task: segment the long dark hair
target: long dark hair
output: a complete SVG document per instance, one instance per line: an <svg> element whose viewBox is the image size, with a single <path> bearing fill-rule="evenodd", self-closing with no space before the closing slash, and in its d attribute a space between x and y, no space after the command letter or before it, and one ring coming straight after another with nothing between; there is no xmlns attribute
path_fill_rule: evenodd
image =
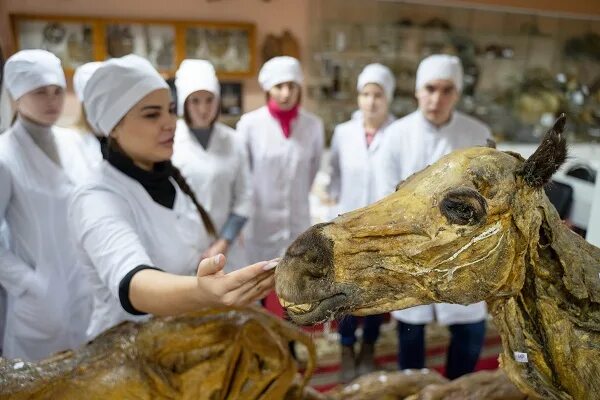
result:
<svg viewBox="0 0 600 400"><path fill-rule="evenodd" d="M204 208L198 201L193 191L177 167L171 166L173 171L172 176L175 181L183 192L190 197L194 204L209 235L216 239L217 237L217 233L213 222L209 214Z"/></svg>

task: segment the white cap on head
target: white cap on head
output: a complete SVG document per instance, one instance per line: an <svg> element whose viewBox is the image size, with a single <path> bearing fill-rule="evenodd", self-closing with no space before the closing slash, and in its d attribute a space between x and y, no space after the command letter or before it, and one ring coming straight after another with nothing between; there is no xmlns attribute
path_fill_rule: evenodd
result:
<svg viewBox="0 0 600 400"><path fill-rule="evenodd" d="M73 77L73 88L76 95L80 102L83 102L84 89L88 81L92 75L103 63L99 61L95 61L86 63L78 67L75 71Z"/></svg>
<svg viewBox="0 0 600 400"><path fill-rule="evenodd" d="M301 86L303 80L303 76L299 61L295 58L287 56L281 56L279 57L275 57L264 63L259 73L258 79L259 83L264 91L269 91L272 87L285 82L294 82Z"/></svg>
<svg viewBox="0 0 600 400"><path fill-rule="evenodd" d="M395 88L395 79L390 69L382 64L374 63L366 66L358 76L357 85L357 90L360 92L367 84L372 83L379 85L384 91L388 102L392 102Z"/></svg>
<svg viewBox="0 0 600 400"><path fill-rule="evenodd" d="M448 55L438 54L429 56L422 60L417 70L416 79L416 90L420 89L428 83L434 80L448 80L453 82L458 92L461 93L463 86L463 70L461 62L458 57Z"/></svg>
<svg viewBox="0 0 600 400"><path fill-rule="evenodd" d="M6 87L13 100L17 100L26 93L44 86L56 85L66 89L66 82L60 59L48 51L35 49L37 50L22 50L8 58L4 66L4 79Z"/></svg>
<svg viewBox="0 0 600 400"><path fill-rule="evenodd" d="M88 121L95 132L108 136L113 129L128 111L143 98L150 93L159 89L169 89L168 85L152 65L145 59L139 56L131 54L120 58L113 58L103 63L91 76L84 88L84 107Z"/></svg>
<svg viewBox="0 0 600 400"><path fill-rule="evenodd" d="M208 60L194 59L187 59L182 61L176 73L175 84L177 91L177 96L178 102L177 107L178 115L182 116L184 112L184 104L189 95L197 91L204 90L214 94L218 98L220 95L220 85L213 65Z"/></svg>

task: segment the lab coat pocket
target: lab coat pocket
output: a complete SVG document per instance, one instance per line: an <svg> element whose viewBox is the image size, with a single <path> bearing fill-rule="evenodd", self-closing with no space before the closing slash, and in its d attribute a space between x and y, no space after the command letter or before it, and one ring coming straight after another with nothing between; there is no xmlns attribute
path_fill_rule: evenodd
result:
<svg viewBox="0 0 600 400"><path fill-rule="evenodd" d="M15 327L20 337L36 340L47 340L56 337L62 329L61 308L61 303L55 297L61 296L61 293L53 293L49 290L52 286L50 280L42 278L39 270L35 270L29 286L23 294L16 299L14 303L15 321Z"/></svg>

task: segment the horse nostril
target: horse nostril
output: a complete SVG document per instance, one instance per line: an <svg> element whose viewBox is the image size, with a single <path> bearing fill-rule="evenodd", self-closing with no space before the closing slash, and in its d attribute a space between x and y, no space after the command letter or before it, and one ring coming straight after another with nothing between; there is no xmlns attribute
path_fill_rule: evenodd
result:
<svg viewBox="0 0 600 400"><path fill-rule="evenodd" d="M333 264L333 243L330 239L326 238L322 232L323 223L312 227L297 238L288 248L286 253L286 257L291 257L301 260L302 268L306 274L314 278L321 278L327 275Z"/></svg>
<svg viewBox="0 0 600 400"><path fill-rule="evenodd" d="M320 261L321 261L318 253L313 249L304 254L303 260L304 260L307 272L309 275L315 278L320 278L324 277L327 273L327 265L323 265Z"/></svg>
<svg viewBox="0 0 600 400"><path fill-rule="evenodd" d="M300 237L292 243L288 248L286 252L286 256L297 257L302 258L309 248L306 244L302 239L302 237Z"/></svg>

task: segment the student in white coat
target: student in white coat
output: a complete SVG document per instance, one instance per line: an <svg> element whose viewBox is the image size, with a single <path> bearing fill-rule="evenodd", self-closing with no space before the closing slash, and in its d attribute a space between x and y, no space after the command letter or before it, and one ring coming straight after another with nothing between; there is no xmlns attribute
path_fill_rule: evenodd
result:
<svg viewBox="0 0 600 400"><path fill-rule="evenodd" d="M182 62L176 74L175 84L177 89L178 115L183 118L178 120L172 161L189 183L191 188L195 192L200 203L204 206L218 230L218 237L203 254L203 257L210 257L221 253L227 256L226 273L247 264L245 248L239 236L250 214L251 202L251 188L249 164L244 144L234 130L217 121L220 111L220 86L214 68L211 63L205 60L193 60L189 59Z"/></svg>
<svg viewBox="0 0 600 400"><path fill-rule="evenodd" d="M91 310L89 287L82 268L78 262L74 244L63 235L67 228L67 203L74 190L75 179L72 175L83 168L72 155L75 150L70 140L64 140L74 132L65 132L53 125L63 110L66 83L60 60L50 53L42 50L23 50L8 59L4 68L6 88L16 103L16 121L0 138L0 219L6 221L10 239L8 247L0 246L0 282L8 292L8 304L4 345L4 356L8 358L18 357L27 360L38 360L55 352L78 346L86 340L85 333Z"/></svg>
<svg viewBox="0 0 600 400"><path fill-rule="evenodd" d="M491 138L491 131L484 124L454 109L462 91L463 78L462 65L457 57L445 55L433 55L424 59L418 67L416 81L416 96L418 103L418 110L395 122L389 127L385 145L387 150L383 158L385 172L381 175L388 181L384 186L384 192L388 193L393 192L397 184L412 174L435 162L443 156L457 149L474 146L485 146ZM425 358L424 335L425 324L430 322L435 318L441 325L448 325L452 336L448 352L446 367L446 375L452 379L473 371L479 357L485 332L486 305L482 302L466 306L451 304L425 305L391 313L398 320L399 350L398 364L401 369L423 367Z"/></svg>
<svg viewBox="0 0 600 400"><path fill-rule="evenodd" d="M331 177L328 192L331 199L336 202L335 209L338 215L367 205L379 199L377 186L382 171L381 156L385 150L382 145L386 134L386 128L396 119L388 112L395 88L395 80L393 74L386 66L377 63L367 65L359 75L357 84L359 112L348 121L335 127L331 146L330 169ZM354 347L357 340L355 333L358 323L358 318L350 315L339 320L338 330L340 334L341 350L341 382L350 382L354 377L375 371L374 354L374 346L379 336L380 326L383 321L383 314L367 316L363 318L363 333L360 353L355 357Z"/></svg>
<svg viewBox="0 0 600 400"><path fill-rule="evenodd" d="M249 304L263 297L274 285L273 269L277 262L263 262L226 274L222 272L226 258L221 254L201 260L201 255L210 243L210 236L215 234L212 222L179 172L170 162L176 125L175 109L167 84L147 60L134 55L108 60L92 75L85 88L84 103L88 120L94 129L108 137L106 157L93 180L76 191L70 206L71 232L90 275L93 287L94 308L88 334L90 338L125 320L144 320L150 315L173 315L195 310L205 306L240 305Z"/></svg>
<svg viewBox="0 0 600 400"><path fill-rule="evenodd" d="M289 244L311 224L309 205L309 195L313 181L318 171L324 144L324 133L322 120L300 107L302 76L300 64L294 57L282 56L267 61L260 70L258 79L261 86L266 93L267 105L243 115L237 126L237 131L243 138L248 150L252 175L253 199L253 212L248 224L247 235L248 258L250 262L281 256Z"/></svg>

